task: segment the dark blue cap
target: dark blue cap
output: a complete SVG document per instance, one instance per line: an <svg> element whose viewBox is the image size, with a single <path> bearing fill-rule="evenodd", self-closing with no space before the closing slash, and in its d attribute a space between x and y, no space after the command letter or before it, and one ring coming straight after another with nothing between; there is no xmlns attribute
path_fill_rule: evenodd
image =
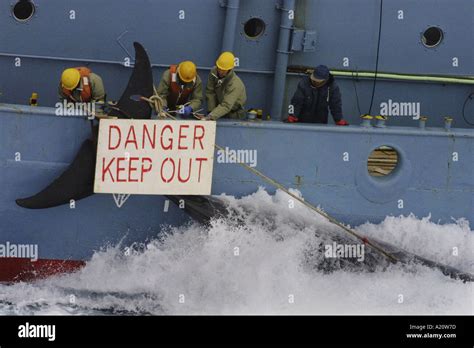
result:
<svg viewBox="0 0 474 348"><path fill-rule="evenodd" d="M314 79L321 80L327 80L329 77L330 72L328 67L324 65L320 65L318 66L317 66L312 75L313 80Z"/></svg>

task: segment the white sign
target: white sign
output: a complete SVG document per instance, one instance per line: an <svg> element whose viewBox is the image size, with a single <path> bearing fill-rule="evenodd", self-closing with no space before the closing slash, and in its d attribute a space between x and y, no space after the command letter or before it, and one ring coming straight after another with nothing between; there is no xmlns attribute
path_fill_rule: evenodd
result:
<svg viewBox="0 0 474 348"><path fill-rule="evenodd" d="M94 189L96 193L144 194L174 194L197 195L210 195L212 180L216 123L211 121L149 120L100 119Z"/></svg>

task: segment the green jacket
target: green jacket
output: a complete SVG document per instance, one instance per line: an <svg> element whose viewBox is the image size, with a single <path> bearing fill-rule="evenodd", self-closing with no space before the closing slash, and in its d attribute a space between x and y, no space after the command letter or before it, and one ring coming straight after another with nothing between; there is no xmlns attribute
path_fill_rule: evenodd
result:
<svg viewBox="0 0 474 348"><path fill-rule="evenodd" d="M233 70L228 75L221 79L217 76L217 69L215 66L210 72L206 88L206 92L207 106L209 111L209 115L212 120L216 120L222 117L233 118L237 118L241 119L245 117L245 103L247 98L245 86L242 81Z"/></svg>
<svg viewBox="0 0 474 348"><path fill-rule="evenodd" d="M90 73L89 78L91 87L92 97L92 101L97 101L104 100L105 96L105 90L103 82L101 77L94 73ZM81 101L81 93L83 84L81 79L79 86L75 89L74 89L72 93L72 97L77 101ZM59 97L61 101L68 98L63 93L61 84L60 82L58 91L59 93Z"/></svg>
<svg viewBox="0 0 474 348"><path fill-rule="evenodd" d="M203 99L202 81L197 74L195 82L191 82L183 85L186 88L192 88L194 83L194 89L189 98L186 102L190 102L189 106L195 111L199 110L201 107ZM163 98L163 106L167 108L168 104L167 98L170 90L171 74L168 68L163 74L160 82L157 88L157 92L159 96Z"/></svg>

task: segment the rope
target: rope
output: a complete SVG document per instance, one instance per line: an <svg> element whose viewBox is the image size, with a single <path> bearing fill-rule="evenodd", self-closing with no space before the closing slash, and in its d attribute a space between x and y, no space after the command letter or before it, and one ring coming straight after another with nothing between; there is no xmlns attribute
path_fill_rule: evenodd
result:
<svg viewBox="0 0 474 348"><path fill-rule="evenodd" d="M151 107L155 109L160 119L164 119L169 118L175 120L177 119L170 114L172 113L178 113L182 110L169 110L165 111L163 106L164 104L164 100L158 93L154 85L154 95L148 98L141 96L140 99L149 103ZM204 109L200 109L193 112L192 111L192 115L196 118L200 120L202 115L198 113ZM190 105L190 102L188 102L184 104L181 106L183 107Z"/></svg>
<svg viewBox="0 0 474 348"><path fill-rule="evenodd" d="M376 87L378 70L379 64L379 56L380 50L381 36L382 26L383 6L383 0L380 0L380 9L379 18L378 39L376 56L375 73L373 83L372 93L370 105L368 114L370 115L371 113L372 108L373 104L375 91Z"/></svg>

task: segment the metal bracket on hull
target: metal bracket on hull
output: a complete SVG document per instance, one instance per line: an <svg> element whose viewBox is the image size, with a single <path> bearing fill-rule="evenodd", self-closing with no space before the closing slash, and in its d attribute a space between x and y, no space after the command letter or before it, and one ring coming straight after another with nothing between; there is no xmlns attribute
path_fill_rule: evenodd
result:
<svg viewBox="0 0 474 348"><path fill-rule="evenodd" d="M316 31L308 31L301 29L294 28L292 32L291 43L290 50L296 52L314 52L316 49Z"/></svg>

